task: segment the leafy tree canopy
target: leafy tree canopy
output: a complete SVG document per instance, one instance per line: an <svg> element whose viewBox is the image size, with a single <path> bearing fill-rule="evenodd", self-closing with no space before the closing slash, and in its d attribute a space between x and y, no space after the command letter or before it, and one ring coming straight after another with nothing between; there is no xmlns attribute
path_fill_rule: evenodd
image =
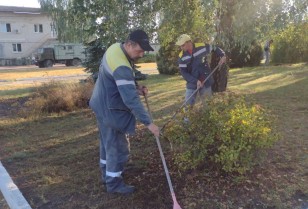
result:
<svg viewBox="0 0 308 209"><path fill-rule="evenodd" d="M41 7L50 13L55 23L59 39L62 41L81 41L85 42L90 38L94 36L100 37L104 44L108 45L113 42L125 39L129 31L134 28L142 28L151 34L153 41L159 40L161 44L173 42L175 37L181 33L189 33L207 40L213 36L218 41L223 43L227 48L232 35L232 41L249 42L256 39L264 38L277 30L284 28L291 23L300 23L307 20L308 4L306 0L295 0L291 1L283 0L145 0L94 0L90 1L84 0L39 0Z"/></svg>
<svg viewBox="0 0 308 209"><path fill-rule="evenodd" d="M234 46L243 46L242 50L256 40L264 41L286 27L290 24L299 24L307 21L308 7L307 0L192 0L80 0L39 0L42 8L49 12L54 21L59 40L65 42L81 42L86 43L94 39L99 38L103 46L107 47L113 43L125 40L129 31L135 28L141 28L148 32L151 38L152 42L159 42L162 47L173 45L174 50L178 49L174 45L175 38L183 33L187 33L206 42L213 41L222 46L227 51L231 51ZM172 50L167 50L173 54Z"/></svg>

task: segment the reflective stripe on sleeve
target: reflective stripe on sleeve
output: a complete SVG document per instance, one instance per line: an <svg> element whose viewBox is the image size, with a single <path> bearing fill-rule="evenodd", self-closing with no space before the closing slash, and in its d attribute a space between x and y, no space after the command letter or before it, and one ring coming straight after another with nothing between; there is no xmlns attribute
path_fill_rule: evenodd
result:
<svg viewBox="0 0 308 209"><path fill-rule="evenodd" d="M117 86L126 85L135 85L135 81L123 80L116 80L116 84Z"/></svg>
<svg viewBox="0 0 308 209"><path fill-rule="evenodd" d="M179 64L179 67L183 68L188 66L185 64Z"/></svg>
<svg viewBox="0 0 308 209"><path fill-rule="evenodd" d="M122 172L112 172L106 171L106 175L112 177L120 177Z"/></svg>
<svg viewBox="0 0 308 209"><path fill-rule="evenodd" d="M106 160L100 159L100 163L102 164L106 164Z"/></svg>
<svg viewBox="0 0 308 209"><path fill-rule="evenodd" d="M206 52L206 48L203 48L199 50L194 53L193 56L195 57L199 55L204 52Z"/></svg>
<svg viewBox="0 0 308 209"><path fill-rule="evenodd" d="M192 56L185 56L180 59L183 61L184 61L192 58L190 57Z"/></svg>

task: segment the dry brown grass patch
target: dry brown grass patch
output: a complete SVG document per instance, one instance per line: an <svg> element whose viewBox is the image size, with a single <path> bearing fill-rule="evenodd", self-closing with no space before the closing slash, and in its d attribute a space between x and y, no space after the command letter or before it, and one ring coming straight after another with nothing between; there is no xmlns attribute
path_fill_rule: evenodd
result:
<svg viewBox="0 0 308 209"><path fill-rule="evenodd" d="M93 82L79 83L66 83L54 81L50 82L42 85L43 86L38 87L36 91L26 104L27 109L27 113L29 116L29 110L35 115L39 115L43 113L58 113L62 111L70 112L79 109L88 107L88 101L91 95L93 87Z"/></svg>

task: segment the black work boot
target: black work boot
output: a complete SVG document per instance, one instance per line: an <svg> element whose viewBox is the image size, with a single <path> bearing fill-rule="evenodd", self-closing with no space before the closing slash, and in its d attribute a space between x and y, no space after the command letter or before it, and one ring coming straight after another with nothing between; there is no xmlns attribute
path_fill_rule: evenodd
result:
<svg viewBox="0 0 308 209"><path fill-rule="evenodd" d="M110 193L129 194L132 193L135 191L135 187L133 186L127 185L123 182L122 178L113 178L118 180L118 182L114 183L113 182L107 183L107 192Z"/></svg>
<svg viewBox="0 0 308 209"><path fill-rule="evenodd" d="M126 194L130 194L134 192L135 191L135 187L133 186L128 185L124 184L122 186L118 188L111 192L112 193Z"/></svg>

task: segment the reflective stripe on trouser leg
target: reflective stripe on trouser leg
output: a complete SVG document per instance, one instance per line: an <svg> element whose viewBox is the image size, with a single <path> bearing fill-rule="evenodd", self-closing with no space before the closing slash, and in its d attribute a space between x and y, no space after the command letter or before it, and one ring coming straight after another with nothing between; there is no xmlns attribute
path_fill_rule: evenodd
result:
<svg viewBox="0 0 308 209"><path fill-rule="evenodd" d="M129 154L129 143L127 138L125 134L117 131L101 123L99 124L102 135L102 142L106 155L106 181L107 191L112 191L123 184L122 176L121 175L123 171L124 167L128 160Z"/></svg>

